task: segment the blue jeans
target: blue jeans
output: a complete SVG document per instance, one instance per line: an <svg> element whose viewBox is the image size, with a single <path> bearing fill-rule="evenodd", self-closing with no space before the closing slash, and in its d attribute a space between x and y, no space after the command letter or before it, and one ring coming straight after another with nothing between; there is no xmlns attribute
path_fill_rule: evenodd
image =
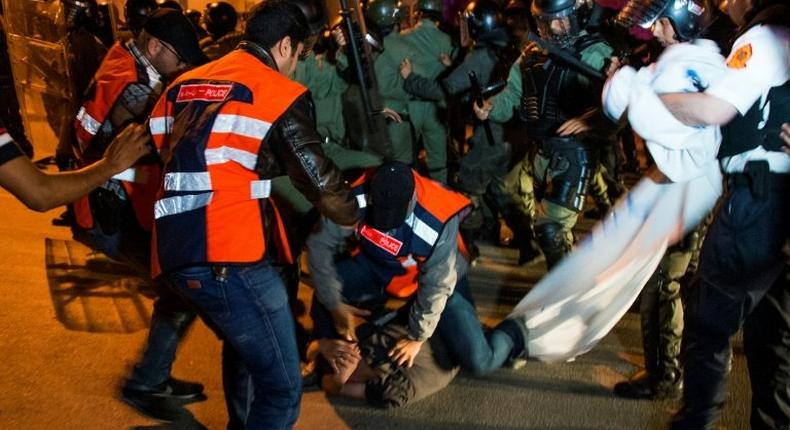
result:
<svg viewBox="0 0 790 430"><path fill-rule="evenodd" d="M442 312L435 334L441 337L448 349L453 360L464 369L477 375L481 375L501 367L509 359L521 353L524 348L524 336L516 321L506 320L489 333L484 333L469 290L468 279L466 275L460 277ZM385 289L393 273L391 269L376 264L362 254L355 257L340 261L336 266L337 272L343 284L342 295L344 302L357 307L374 311L383 306L388 298ZM314 331L316 339L337 337L331 314L314 298L311 312L315 325ZM404 306L412 306L410 301Z"/></svg>
<svg viewBox="0 0 790 430"><path fill-rule="evenodd" d="M216 277L211 266L199 266L183 269L168 275L173 288L195 306L207 323L223 340L223 378L226 401L230 418L228 428L267 429L290 429L298 418L301 393L301 379L294 324L285 287L277 272L266 261L249 266L227 266L227 272L223 279Z"/></svg>
<svg viewBox="0 0 790 430"><path fill-rule="evenodd" d="M135 367L126 386L133 389L148 391L158 391L162 384L169 379L177 347L194 320L196 316L195 310L178 295L164 285L157 285L157 292L159 296L155 302L145 351L140 361Z"/></svg>
<svg viewBox="0 0 790 430"><path fill-rule="evenodd" d="M495 328L487 333L483 330L469 289L467 276L463 276L458 282L453 293L448 299L436 331L445 343L452 357L454 357L463 369L479 376L486 374L501 367L505 362L521 353L524 349L524 330L519 327L516 321L506 319Z"/></svg>

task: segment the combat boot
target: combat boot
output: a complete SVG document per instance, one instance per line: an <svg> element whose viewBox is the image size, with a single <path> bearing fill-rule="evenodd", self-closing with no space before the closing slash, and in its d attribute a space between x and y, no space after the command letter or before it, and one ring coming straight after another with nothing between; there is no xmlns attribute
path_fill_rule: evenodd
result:
<svg viewBox="0 0 790 430"><path fill-rule="evenodd" d="M550 222L536 226L535 231L538 243L546 259L547 270L551 270L566 254L570 253L572 245L565 231L559 223Z"/></svg>
<svg viewBox="0 0 790 430"><path fill-rule="evenodd" d="M660 378L653 378L646 370L642 369L636 373L627 381L616 384L614 388L615 394L620 397L632 399L667 400L675 401L680 399L682 395L682 378L680 373L675 371L668 371Z"/></svg>
<svg viewBox="0 0 790 430"><path fill-rule="evenodd" d="M519 255L518 264L522 265L531 263L541 255L540 249L535 242L535 235L533 227L533 222L531 217L511 208L507 210L503 213L506 222L513 232L514 237L510 245L519 250Z"/></svg>

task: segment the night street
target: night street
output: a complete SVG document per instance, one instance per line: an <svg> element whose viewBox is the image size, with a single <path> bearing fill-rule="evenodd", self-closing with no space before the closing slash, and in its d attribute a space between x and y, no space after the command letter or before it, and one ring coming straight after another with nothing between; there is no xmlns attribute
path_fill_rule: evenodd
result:
<svg viewBox="0 0 790 430"><path fill-rule="evenodd" d="M4 364L0 373L0 429L225 428L226 418L220 375L220 343L203 323L196 324L178 353L173 375L205 384L208 400L186 406L188 412L180 423L163 425L144 417L120 401L120 386L144 344L152 301L145 294L147 284L123 266L89 252L87 248L71 240L69 229L50 224L63 210L39 214L25 209L5 191L0 196L2 228L0 319L0 351ZM400 410L377 410L356 401L325 396L321 391L305 392L297 429L549 429L664 429L674 405L656 402L621 400L611 393L612 386L633 372L641 358L638 314L629 313L596 349L570 363L548 365L532 361L520 370L501 370L481 379L461 375L446 389L425 400ZM472 273L472 284L479 311L486 324L495 324L527 292L545 270L542 260L525 269L515 266L516 251L483 246L483 257ZM720 428L739 429L748 427L748 381L740 341L736 342L729 398ZM299 295L306 304L312 291L304 285ZM583 221L579 231L586 231L592 224Z"/></svg>

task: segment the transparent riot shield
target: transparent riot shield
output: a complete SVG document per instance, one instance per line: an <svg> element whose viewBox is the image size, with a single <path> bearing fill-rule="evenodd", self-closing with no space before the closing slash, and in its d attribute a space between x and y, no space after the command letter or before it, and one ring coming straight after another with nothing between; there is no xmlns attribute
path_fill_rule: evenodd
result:
<svg viewBox="0 0 790 430"><path fill-rule="evenodd" d="M66 33L62 6L59 0L2 0L4 7L3 23L7 36L8 50L21 112L27 135L40 155L53 154L60 138L71 124L76 110L76 97L69 71L64 41Z"/></svg>

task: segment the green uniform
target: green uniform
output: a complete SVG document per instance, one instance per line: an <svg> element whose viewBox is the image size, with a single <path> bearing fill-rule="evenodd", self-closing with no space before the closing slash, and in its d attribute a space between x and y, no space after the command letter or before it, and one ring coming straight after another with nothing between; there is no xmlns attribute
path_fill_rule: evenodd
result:
<svg viewBox="0 0 790 430"><path fill-rule="evenodd" d="M400 62L415 49L406 42L399 33L393 32L384 38L383 44L384 50L375 60L374 66L378 87L383 107L391 109L399 114L403 120L402 124L388 121L387 130L392 146L392 159L408 164L413 165L415 160L411 127L409 122L410 116L408 101L410 97L403 88L403 80L400 74Z"/></svg>
<svg viewBox="0 0 790 430"><path fill-rule="evenodd" d="M640 306L641 326L646 378L633 380L619 385L614 390L625 397L640 397L640 391L644 394L650 393L654 399L672 398L680 394L681 368L680 362L681 342L684 326L684 314L681 299L681 280L688 278L687 273L696 271L696 261L711 218L707 217L694 231L687 234L682 241L667 250L658 267L645 286L640 295Z"/></svg>
<svg viewBox="0 0 790 430"><path fill-rule="evenodd" d="M379 156L367 152L350 149L344 146L346 130L343 119L342 100L343 93L348 89L348 84L338 73L335 65L327 62L323 56L312 53L298 62L292 79L306 86L310 91L315 107L317 132L324 140L322 148L326 154L341 170L371 167L380 164L382 160ZM314 206L295 188L287 176L274 178L272 192L278 204L287 217L304 215Z"/></svg>
<svg viewBox="0 0 790 430"><path fill-rule="evenodd" d="M480 236L482 226L498 224L497 214L503 213L508 221L508 225L513 223L507 213L512 208L512 200L506 191L504 184L510 157L510 145L505 142L503 125L493 121L488 121L492 132L493 144L488 141L483 124L477 123L470 141L471 150L460 160L459 169L455 186L472 200L475 209L464 219L460 229L468 246ZM463 61L448 74L439 80L425 78L415 71L405 80L405 89L411 94L424 100L444 102L448 95L455 96L462 102L471 103L469 72L474 72L482 85L490 85L495 68L499 60L496 54L496 48L480 41L467 54ZM484 194L488 195L495 206L486 212ZM488 215L494 215L486 222L483 218ZM517 226L510 225L515 231Z"/></svg>
<svg viewBox="0 0 790 430"><path fill-rule="evenodd" d="M445 126L439 118L437 103L433 101L421 100L412 97L408 104L408 109L417 140L421 137L426 151L426 162L430 177L435 180L447 183L447 131ZM424 17L415 27L404 32L402 36L413 48L408 54L400 58L398 62L407 57L411 62L413 72L428 79L435 80L444 71L445 67L440 60L441 53L450 56L454 53L451 38L439 29L435 22Z"/></svg>
<svg viewBox="0 0 790 430"><path fill-rule="evenodd" d="M516 109L520 109L522 102L522 77L521 64L523 57L510 70L507 87L493 99L493 108L489 115L490 120L500 122L506 122L512 117ZM572 243L572 235L571 230L578 220L578 211L543 198L537 207L536 226L552 223L560 225L565 235L568 244ZM532 181L529 177L516 179L514 175L528 175L530 170L522 165L530 161L524 160L521 165L517 164L507 182L510 186L510 192L514 199L531 199L534 194L530 190ZM602 42L596 42L583 49L580 54L581 61L600 71L613 51L610 46ZM566 173L561 167L550 168L551 160L539 152L531 163L534 176L541 183L546 184L553 179ZM607 138L608 133L616 129L613 124L610 131L602 132L598 128L582 137L583 142L591 146L598 144ZM583 75L579 75L578 80L580 86L588 89L590 93L597 92L596 88L598 84L587 79ZM533 202L523 201L518 206L528 213L535 206Z"/></svg>
<svg viewBox="0 0 790 430"><path fill-rule="evenodd" d="M323 148L327 156L342 170L371 167L380 164L382 160L379 156L368 152L350 149L346 143L346 131L343 112L343 94L348 90L349 85L339 74L335 65L326 61L323 55L316 55L311 53L302 61L298 62L293 78L307 87L310 91L315 107L317 132L324 140Z"/></svg>

